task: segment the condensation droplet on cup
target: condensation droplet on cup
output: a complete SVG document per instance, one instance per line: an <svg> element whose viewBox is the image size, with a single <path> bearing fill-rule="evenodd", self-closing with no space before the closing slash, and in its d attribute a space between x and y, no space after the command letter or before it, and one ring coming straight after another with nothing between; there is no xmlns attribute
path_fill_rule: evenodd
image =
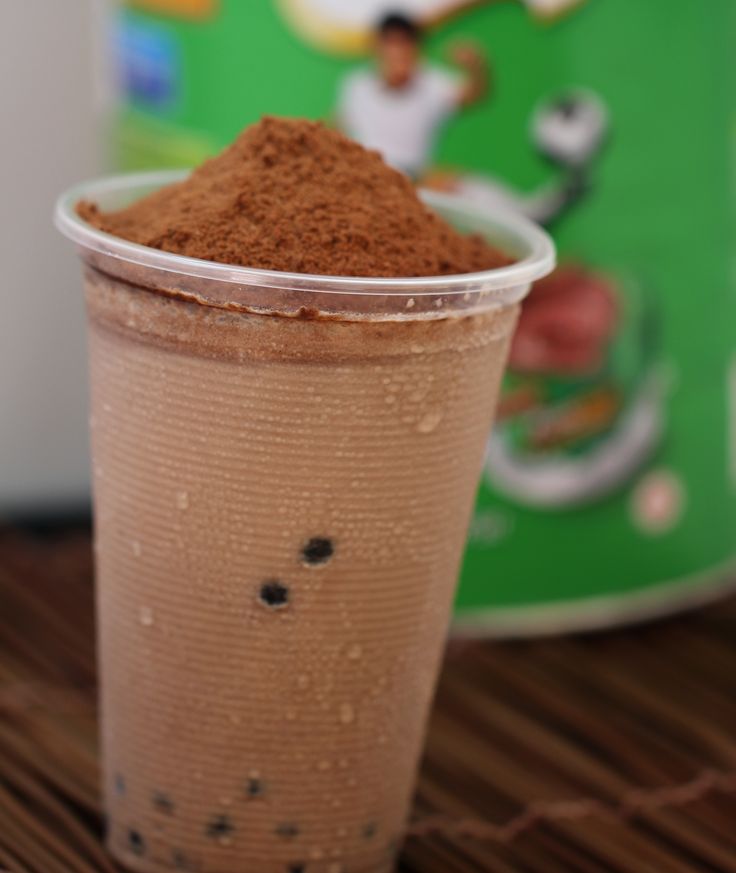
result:
<svg viewBox="0 0 736 873"><path fill-rule="evenodd" d="M414 307L415 305L415 299L413 298L409 298L405 304L405 308L410 309Z"/></svg>
<svg viewBox="0 0 736 873"><path fill-rule="evenodd" d="M131 548L132 552L135 557L140 557L142 553L142 547L140 542L134 539L131 543Z"/></svg>
<svg viewBox="0 0 736 873"><path fill-rule="evenodd" d="M358 644L353 644L348 650L347 655L349 659L354 661L360 659L362 655L362 647Z"/></svg>
<svg viewBox="0 0 736 873"><path fill-rule="evenodd" d="M433 432L441 422L442 418L442 413L436 410L427 413L418 421L417 428L418 432L425 434Z"/></svg>
<svg viewBox="0 0 736 873"><path fill-rule="evenodd" d="M343 873L343 865L339 862L334 862L329 865L327 869L327 873Z"/></svg>
<svg viewBox="0 0 736 873"><path fill-rule="evenodd" d="M349 703L341 703L339 710L339 720L344 725L352 724L355 718L355 712L353 706Z"/></svg>
<svg viewBox="0 0 736 873"><path fill-rule="evenodd" d="M325 772L331 769L331 764L328 760L324 759L319 761L317 765L317 770L321 772Z"/></svg>
<svg viewBox="0 0 736 873"><path fill-rule="evenodd" d="M348 833L347 829L343 825L336 830L336 834L338 838L343 838L347 837Z"/></svg>
<svg viewBox="0 0 736 873"><path fill-rule="evenodd" d="M141 624L145 626L152 626L154 623L154 615L153 611L150 607L146 606L141 606L139 610L139 619Z"/></svg>
<svg viewBox="0 0 736 873"><path fill-rule="evenodd" d="M413 342L410 346L410 351L415 354L420 354L424 353L425 349L422 345Z"/></svg>
<svg viewBox="0 0 736 873"><path fill-rule="evenodd" d="M310 850L309 855L311 860L318 861L324 858L325 854L324 850L320 847L314 847Z"/></svg>
<svg viewBox="0 0 736 873"><path fill-rule="evenodd" d="M189 496L186 491L182 490L177 492L176 497L176 505L178 509L183 510L187 509L189 505Z"/></svg>
<svg viewBox="0 0 736 873"><path fill-rule="evenodd" d="M241 723L242 719L241 719L240 715L239 715L235 713L230 713L228 717L230 722L233 724L237 725Z"/></svg>
<svg viewBox="0 0 736 873"><path fill-rule="evenodd" d="M297 711L291 708L286 711L285 716L287 721L295 721L297 718Z"/></svg>
<svg viewBox="0 0 736 873"><path fill-rule="evenodd" d="M297 676L296 684L298 688L303 690L308 688L310 683L309 677L304 674Z"/></svg>

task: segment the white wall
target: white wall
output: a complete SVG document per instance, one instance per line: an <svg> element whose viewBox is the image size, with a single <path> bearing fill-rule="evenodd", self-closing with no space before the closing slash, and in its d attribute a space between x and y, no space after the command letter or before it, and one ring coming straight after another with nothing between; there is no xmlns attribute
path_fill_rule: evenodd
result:
<svg viewBox="0 0 736 873"><path fill-rule="evenodd" d="M88 489L86 348L78 264L72 248L51 226L53 201L64 187L99 172L95 97L100 93L93 71L93 35L95 18L90 0L0 0L0 512L35 509L47 512L86 498Z"/></svg>

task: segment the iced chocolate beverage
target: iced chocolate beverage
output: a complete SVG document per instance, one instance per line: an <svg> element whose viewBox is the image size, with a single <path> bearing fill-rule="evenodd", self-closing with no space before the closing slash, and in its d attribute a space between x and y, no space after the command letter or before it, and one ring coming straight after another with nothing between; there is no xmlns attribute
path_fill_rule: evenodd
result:
<svg viewBox="0 0 736 873"><path fill-rule="evenodd" d="M542 233L518 221L494 226L518 263L442 278L328 278L232 267L118 241L95 230L62 205L59 223L83 247L89 320L104 787L110 850L134 871L186 870L219 873L329 873L391 870L406 821L481 462L520 297L531 279L548 269L552 256ZM101 201L119 185L85 192ZM464 213L467 227L483 222Z"/></svg>

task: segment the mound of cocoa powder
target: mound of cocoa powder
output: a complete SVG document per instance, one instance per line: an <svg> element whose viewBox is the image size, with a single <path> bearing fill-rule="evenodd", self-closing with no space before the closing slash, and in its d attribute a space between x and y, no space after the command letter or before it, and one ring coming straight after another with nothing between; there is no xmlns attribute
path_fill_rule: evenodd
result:
<svg viewBox="0 0 736 873"><path fill-rule="evenodd" d="M320 123L305 120L267 117L245 130L230 147L192 172L186 180L166 187L117 212L101 212L94 203L79 202L77 214L97 228L136 243L174 253L224 263L274 270L330 275L388 277L445 275L489 269L509 263L509 259L478 236L463 236L421 202L409 178L387 166L377 152L370 151Z"/></svg>

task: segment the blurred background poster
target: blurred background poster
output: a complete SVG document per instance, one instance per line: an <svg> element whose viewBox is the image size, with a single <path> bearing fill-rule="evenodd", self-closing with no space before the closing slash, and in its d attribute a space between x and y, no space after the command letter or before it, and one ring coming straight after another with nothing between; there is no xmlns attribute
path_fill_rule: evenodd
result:
<svg viewBox="0 0 736 873"><path fill-rule="evenodd" d="M84 500L87 488L82 314L73 265L49 226L50 199L69 182L93 174L99 162L123 170L192 165L223 147L247 124L265 113L323 118L373 148L420 183L472 200L482 208L517 210L550 227L560 247L561 265L529 296L514 344L498 428L491 439L458 602L458 628L496 633L543 631L595 626L660 613L713 596L726 588L733 573L736 464L731 426L736 382L732 261L734 252L733 131L736 94L732 58L734 15L731 0L710 0L706 16L697 0L674 4L667 0L403 0L275 0L248 4L234 0L143 0L94 4L55 4L39 15L39 0L12 6L18 28L4 28L3 86L16 112L4 169L12 196L3 205L22 234L5 255L11 271L0 363L3 418L0 449L0 501L4 507L41 507ZM51 44L65 46L65 63L51 67Z"/></svg>

